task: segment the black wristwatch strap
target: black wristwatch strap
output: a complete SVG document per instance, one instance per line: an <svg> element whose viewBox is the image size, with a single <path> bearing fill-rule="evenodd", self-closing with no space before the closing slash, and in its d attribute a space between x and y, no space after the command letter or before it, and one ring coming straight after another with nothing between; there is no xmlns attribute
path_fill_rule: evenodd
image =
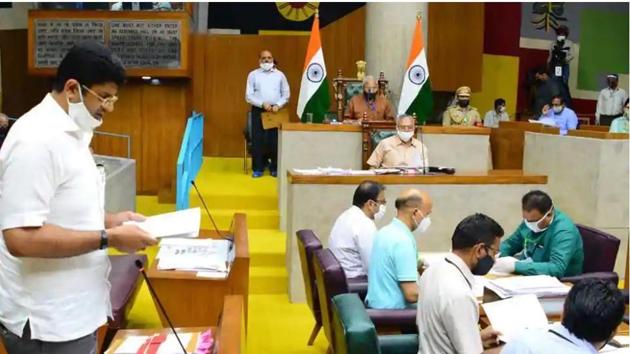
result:
<svg viewBox="0 0 630 354"><path fill-rule="evenodd" d="M107 236L106 230L101 230L100 233L100 244L99 249L102 250L107 249L109 245L108 234Z"/></svg>

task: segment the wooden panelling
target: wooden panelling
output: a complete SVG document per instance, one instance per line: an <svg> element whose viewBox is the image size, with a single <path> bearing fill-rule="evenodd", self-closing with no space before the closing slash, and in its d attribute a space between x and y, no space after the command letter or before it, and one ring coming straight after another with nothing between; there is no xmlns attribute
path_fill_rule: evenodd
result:
<svg viewBox="0 0 630 354"><path fill-rule="evenodd" d="M249 106L245 101L246 78L249 72L258 67L258 55L261 50L266 49L270 50L278 62L278 67L286 76L292 92L288 107L292 120L297 121L296 110L308 36L228 35L209 35L205 37L205 50L203 54L197 48L193 48L193 109L205 113L204 156L243 156L243 131ZM338 68L349 74L356 71L356 61L364 58L365 22L365 9L361 8L322 29L322 43L330 85ZM193 46L202 45L199 39L193 39ZM331 94L331 109L333 109L332 86L329 86ZM198 82L199 76L204 78L203 85ZM205 64L205 69L198 68Z"/></svg>
<svg viewBox="0 0 630 354"><path fill-rule="evenodd" d="M603 131L583 130L569 130L568 133L569 136L582 137L590 138L605 139L609 139L628 140L630 134L624 133L611 133Z"/></svg>
<svg viewBox="0 0 630 354"><path fill-rule="evenodd" d="M428 8L428 65L431 72L431 88L436 91L454 91L460 86L470 86L473 92L481 91L482 65L484 30L484 3L445 3L429 3Z"/></svg>
<svg viewBox="0 0 630 354"><path fill-rule="evenodd" d="M0 43L2 90L2 106L0 110L10 116L16 118L21 116L41 101L50 88L49 82L46 78L27 76L27 30L21 29L19 30L4 30L0 31Z"/></svg>
<svg viewBox="0 0 630 354"><path fill-rule="evenodd" d="M377 175L369 176L369 179L384 184L487 184L547 184L547 176L541 175L525 175L520 171L517 170L512 173L492 173L488 171L473 172L468 171L451 175ZM354 185L359 184L367 178L367 176L334 176L300 175L288 171L289 183L296 184L350 184Z"/></svg>

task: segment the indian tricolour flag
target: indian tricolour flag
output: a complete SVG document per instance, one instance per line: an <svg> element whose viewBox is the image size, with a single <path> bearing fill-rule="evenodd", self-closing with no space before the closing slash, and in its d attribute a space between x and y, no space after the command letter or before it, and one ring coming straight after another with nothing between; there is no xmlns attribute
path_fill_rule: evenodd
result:
<svg viewBox="0 0 630 354"><path fill-rule="evenodd" d="M433 100L431 87L429 77L429 72L426 57L426 52L424 47L422 30L420 17L418 17L412 41L411 49L408 57L406 70L404 75L398 110L398 115L407 114L411 115L415 113L419 123L425 122L428 116L432 115L433 107Z"/></svg>
<svg viewBox="0 0 630 354"><path fill-rule="evenodd" d="M323 121L324 117L330 106L330 102L328 82L326 76L326 70L321 43L319 27L319 18L316 13L314 20L310 37L307 49L305 61L297 107L297 113L303 123L306 121L307 113L313 113L313 122L319 123Z"/></svg>

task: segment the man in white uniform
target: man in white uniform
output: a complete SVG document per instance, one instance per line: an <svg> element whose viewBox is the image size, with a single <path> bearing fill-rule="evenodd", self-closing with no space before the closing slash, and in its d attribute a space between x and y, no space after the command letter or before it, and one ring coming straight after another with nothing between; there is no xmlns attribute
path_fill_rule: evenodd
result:
<svg viewBox="0 0 630 354"><path fill-rule="evenodd" d="M9 354L87 354L96 352L96 331L111 315L109 272L111 268L106 250L109 245L125 252L134 252L156 243L155 239L137 226L122 225L123 221L144 219L141 215L129 212L110 215L104 212L104 177L97 168L89 148L94 129L101 124L104 114L113 110L117 92L126 77L121 61L99 43L87 42L75 46L68 52L58 68L52 91L36 106L24 115L13 125L0 151L0 277L0 337Z"/></svg>
<svg viewBox="0 0 630 354"><path fill-rule="evenodd" d="M369 259L371 252L374 236L377 230L375 221L381 218L385 213L386 200L384 194L385 186L377 182L371 181L364 181L356 188L353 198L353 205L342 213L335 222L331 231L328 246L340 263L345 272L347 278L353 278L367 275Z"/></svg>

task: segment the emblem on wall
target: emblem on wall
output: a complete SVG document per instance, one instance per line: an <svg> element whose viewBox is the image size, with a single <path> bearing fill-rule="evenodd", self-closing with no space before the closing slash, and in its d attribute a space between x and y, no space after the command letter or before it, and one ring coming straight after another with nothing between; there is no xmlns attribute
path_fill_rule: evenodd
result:
<svg viewBox="0 0 630 354"><path fill-rule="evenodd" d="M531 22L537 30L541 30L548 32L554 30L568 19L564 17L565 11L565 3L541 2L536 2L532 4L532 20Z"/></svg>
<svg viewBox="0 0 630 354"><path fill-rule="evenodd" d="M281 15L285 18L289 20L298 22L303 21L309 18L314 15L319 6L319 2L276 2L276 6Z"/></svg>

